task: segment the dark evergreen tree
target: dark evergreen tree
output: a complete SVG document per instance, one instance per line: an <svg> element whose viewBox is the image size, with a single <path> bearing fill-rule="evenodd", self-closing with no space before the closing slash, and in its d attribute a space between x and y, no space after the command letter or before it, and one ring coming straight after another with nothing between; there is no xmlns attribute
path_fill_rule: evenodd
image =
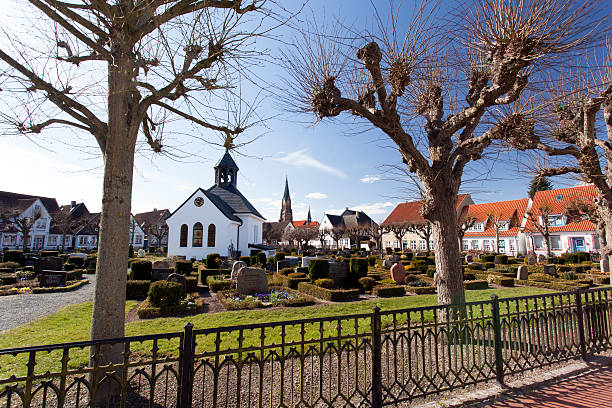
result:
<svg viewBox="0 0 612 408"><path fill-rule="evenodd" d="M534 197L536 192L541 191L552 190L553 186L551 182L548 178L544 176L536 175L530 183L528 195L532 200Z"/></svg>

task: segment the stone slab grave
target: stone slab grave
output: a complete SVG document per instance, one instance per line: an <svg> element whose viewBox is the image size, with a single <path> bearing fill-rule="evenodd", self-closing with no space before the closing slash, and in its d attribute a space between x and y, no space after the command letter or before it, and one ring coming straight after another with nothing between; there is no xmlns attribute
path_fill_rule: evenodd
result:
<svg viewBox="0 0 612 408"><path fill-rule="evenodd" d="M235 261L232 266L231 276L231 280L234 281L235 281L238 273L242 268L247 267L246 263L242 261Z"/></svg>
<svg viewBox="0 0 612 408"><path fill-rule="evenodd" d="M42 257L35 262L34 266L34 270L36 274L40 274L44 270L61 271L64 263L62 257Z"/></svg>
<svg viewBox="0 0 612 408"><path fill-rule="evenodd" d="M329 271L328 278L334 280L334 284L338 287L342 287L347 284L349 273L349 264L345 262L329 262Z"/></svg>
<svg viewBox="0 0 612 408"><path fill-rule="evenodd" d="M173 273L168 276L167 281L179 283L186 289L186 277L183 275L177 273Z"/></svg>
<svg viewBox="0 0 612 408"><path fill-rule="evenodd" d="M152 266L152 281L167 280L173 272L173 268L171 268L167 260L163 260L161 261L155 261Z"/></svg>
<svg viewBox="0 0 612 408"><path fill-rule="evenodd" d="M404 284L406 275L404 266L402 264L396 263L391 267L390 271L391 273L391 278L396 282L402 284Z"/></svg>
<svg viewBox="0 0 612 408"><path fill-rule="evenodd" d="M517 274L517 279L520 280L527 280L528 278L528 269L527 265L522 265L518 267Z"/></svg>
<svg viewBox="0 0 612 408"><path fill-rule="evenodd" d="M289 267L297 267L300 259L300 257L292 257L290 256L285 258L286 259L284 260L289 262Z"/></svg>
<svg viewBox="0 0 612 408"><path fill-rule="evenodd" d="M546 264L548 265L543 265L543 271L544 273L549 275L556 276L556 266L553 264Z"/></svg>
<svg viewBox="0 0 612 408"><path fill-rule="evenodd" d="M42 287L56 287L61 285L65 285L67 281L67 276L68 272L64 271L43 270L40 274L39 279L40 283Z"/></svg>
<svg viewBox="0 0 612 408"><path fill-rule="evenodd" d="M236 288L238 293L249 295L257 293L268 293L268 281L266 272L262 269L256 268L244 267L239 270L236 276Z"/></svg>
<svg viewBox="0 0 612 408"><path fill-rule="evenodd" d="M315 259L317 259L314 257L313 257L306 256L302 257L302 267L308 267L310 260Z"/></svg>
<svg viewBox="0 0 612 408"><path fill-rule="evenodd" d="M277 272L278 272L283 269L288 268L292 267L291 266L290 262L286 260L280 260L282 261L277 261Z"/></svg>

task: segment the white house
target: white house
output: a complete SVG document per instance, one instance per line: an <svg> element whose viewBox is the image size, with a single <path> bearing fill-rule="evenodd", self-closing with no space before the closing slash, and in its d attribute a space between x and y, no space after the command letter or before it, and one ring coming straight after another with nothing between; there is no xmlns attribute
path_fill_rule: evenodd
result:
<svg viewBox="0 0 612 408"><path fill-rule="evenodd" d="M169 229L168 236L168 254L200 259L211 253L218 253L223 256L233 256L232 251L239 251L243 255L249 255L251 250L248 244L257 245L262 243L262 226L265 219L241 193L237 188L238 167L227 150L215 167L215 185L206 190L198 187L166 220Z"/></svg>

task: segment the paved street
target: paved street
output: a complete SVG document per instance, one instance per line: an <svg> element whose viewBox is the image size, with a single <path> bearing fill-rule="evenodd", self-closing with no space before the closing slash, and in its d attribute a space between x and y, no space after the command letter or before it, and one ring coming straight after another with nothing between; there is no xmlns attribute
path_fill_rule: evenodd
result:
<svg viewBox="0 0 612 408"><path fill-rule="evenodd" d="M13 295L0 297L0 331L4 331L20 325L22 325L44 316L54 313L62 307L69 305L93 300L94 287L96 275L84 275L91 283L83 286L76 290L63 293L35 294Z"/></svg>

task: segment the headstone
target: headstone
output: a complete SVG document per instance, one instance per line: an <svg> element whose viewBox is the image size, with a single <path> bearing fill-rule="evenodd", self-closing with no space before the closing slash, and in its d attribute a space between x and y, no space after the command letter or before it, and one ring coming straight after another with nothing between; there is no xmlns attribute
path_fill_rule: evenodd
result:
<svg viewBox="0 0 612 408"><path fill-rule="evenodd" d="M26 254L24 260L24 265L27 266L34 266L38 260L38 257L34 255L30 254Z"/></svg>
<svg viewBox="0 0 612 408"><path fill-rule="evenodd" d="M277 272L281 270L286 268L290 268L291 266L290 262L286 260L282 260L277 262Z"/></svg>
<svg viewBox="0 0 612 408"><path fill-rule="evenodd" d="M39 280L42 287L55 287L66 284L68 272L64 271L59 271L43 270L40 275Z"/></svg>
<svg viewBox="0 0 612 408"><path fill-rule="evenodd" d="M302 267L308 267L310 259L311 260L316 258L313 257L306 256L302 257Z"/></svg>
<svg viewBox="0 0 612 408"><path fill-rule="evenodd" d="M34 265L34 269L36 274L40 274L44 270L61 271L64 262L61 257L42 257L36 261Z"/></svg>
<svg viewBox="0 0 612 408"><path fill-rule="evenodd" d="M174 272L174 269L166 268L158 268L152 270L152 276L151 281L167 280L170 275Z"/></svg>
<svg viewBox="0 0 612 408"><path fill-rule="evenodd" d="M348 281L349 271L349 264L346 262L329 262L329 269L328 278L333 279L336 287L344 287Z"/></svg>
<svg viewBox="0 0 612 408"><path fill-rule="evenodd" d="M137 253L138 257L143 258L146 254L145 250L141 248L142 249L138 249Z"/></svg>
<svg viewBox="0 0 612 408"><path fill-rule="evenodd" d="M468 264L472 262L473 262L473 255L469 254L468 253L465 257L465 262Z"/></svg>
<svg viewBox="0 0 612 408"><path fill-rule="evenodd" d="M396 263L391 267L390 273L391 271L391 278L397 283L403 284L405 281L405 275L406 275L404 266L402 264Z"/></svg>
<svg viewBox="0 0 612 408"><path fill-rule="evenodd" d="M236 276L236 288L238 293L241 294L268 293L268 279L265 270L257 268L244 267L239 270Z"/></svg>
<svg viewBox="0 0 612 408"><path fill-rule="evenodd" d="M175 273L171 273L166 280L172 282L176 282L182 284L185 289L186 287L186 278L184 275Z"/></svg>
<svg viewBox="0 0 612 408"><path fill-rule="evenodd" d="M170 267L167 261L163 260L161 261L157 261L153 262L152 267L152 269L170 269Z"/></svg>
<svg viewBox="0 0 612 408"><path fill-rule="evenodd" d="M543 265L543 271L544 273L549 275L556 276L556 266L553 264L546 264L548 265Z"/></svg>
<svg viewBox="0 0 612 408"><path fill-rule="evenodd" d="M520 267L519 265L517 272L517 277L515 277L519 280L527 280L528 278L528 269L527 265L521 265Z"/></svg>
<svg viewBox="0 0 612 408"><path fill-rule="evenodd" d="M241 261L235 261L232 266L231 276L231 280L235 281L237 275L240 270L241 269L247 266L245 262Z"/></svg>
<svg viewBox="0 0 612 408"><path fill-rule="evenodd" d="M528 255L528 265L533 265L537 264L537 258L534 253L532 253Z"/></svg>
<svg viewBox="0 0 612 408"><path fill-rule="evenodd" d="M478 270L484 270L482 263L478 262L472 262L468 264L471 269Z"/></svg>
<svg viewBox="0 0 612 408"><path fill-rule="evenodd" d="M388 259L384 259L382 263L382 266L385 268L389 268L394 264L392 260Z"/></svg>
<svg viewBox="0 0 612 408"><path fill-rule="evenodd" d="M289 262L289 266L287 267L297 267L300 259L299 257L287 257L286 256L285 261Z"/></svg>

